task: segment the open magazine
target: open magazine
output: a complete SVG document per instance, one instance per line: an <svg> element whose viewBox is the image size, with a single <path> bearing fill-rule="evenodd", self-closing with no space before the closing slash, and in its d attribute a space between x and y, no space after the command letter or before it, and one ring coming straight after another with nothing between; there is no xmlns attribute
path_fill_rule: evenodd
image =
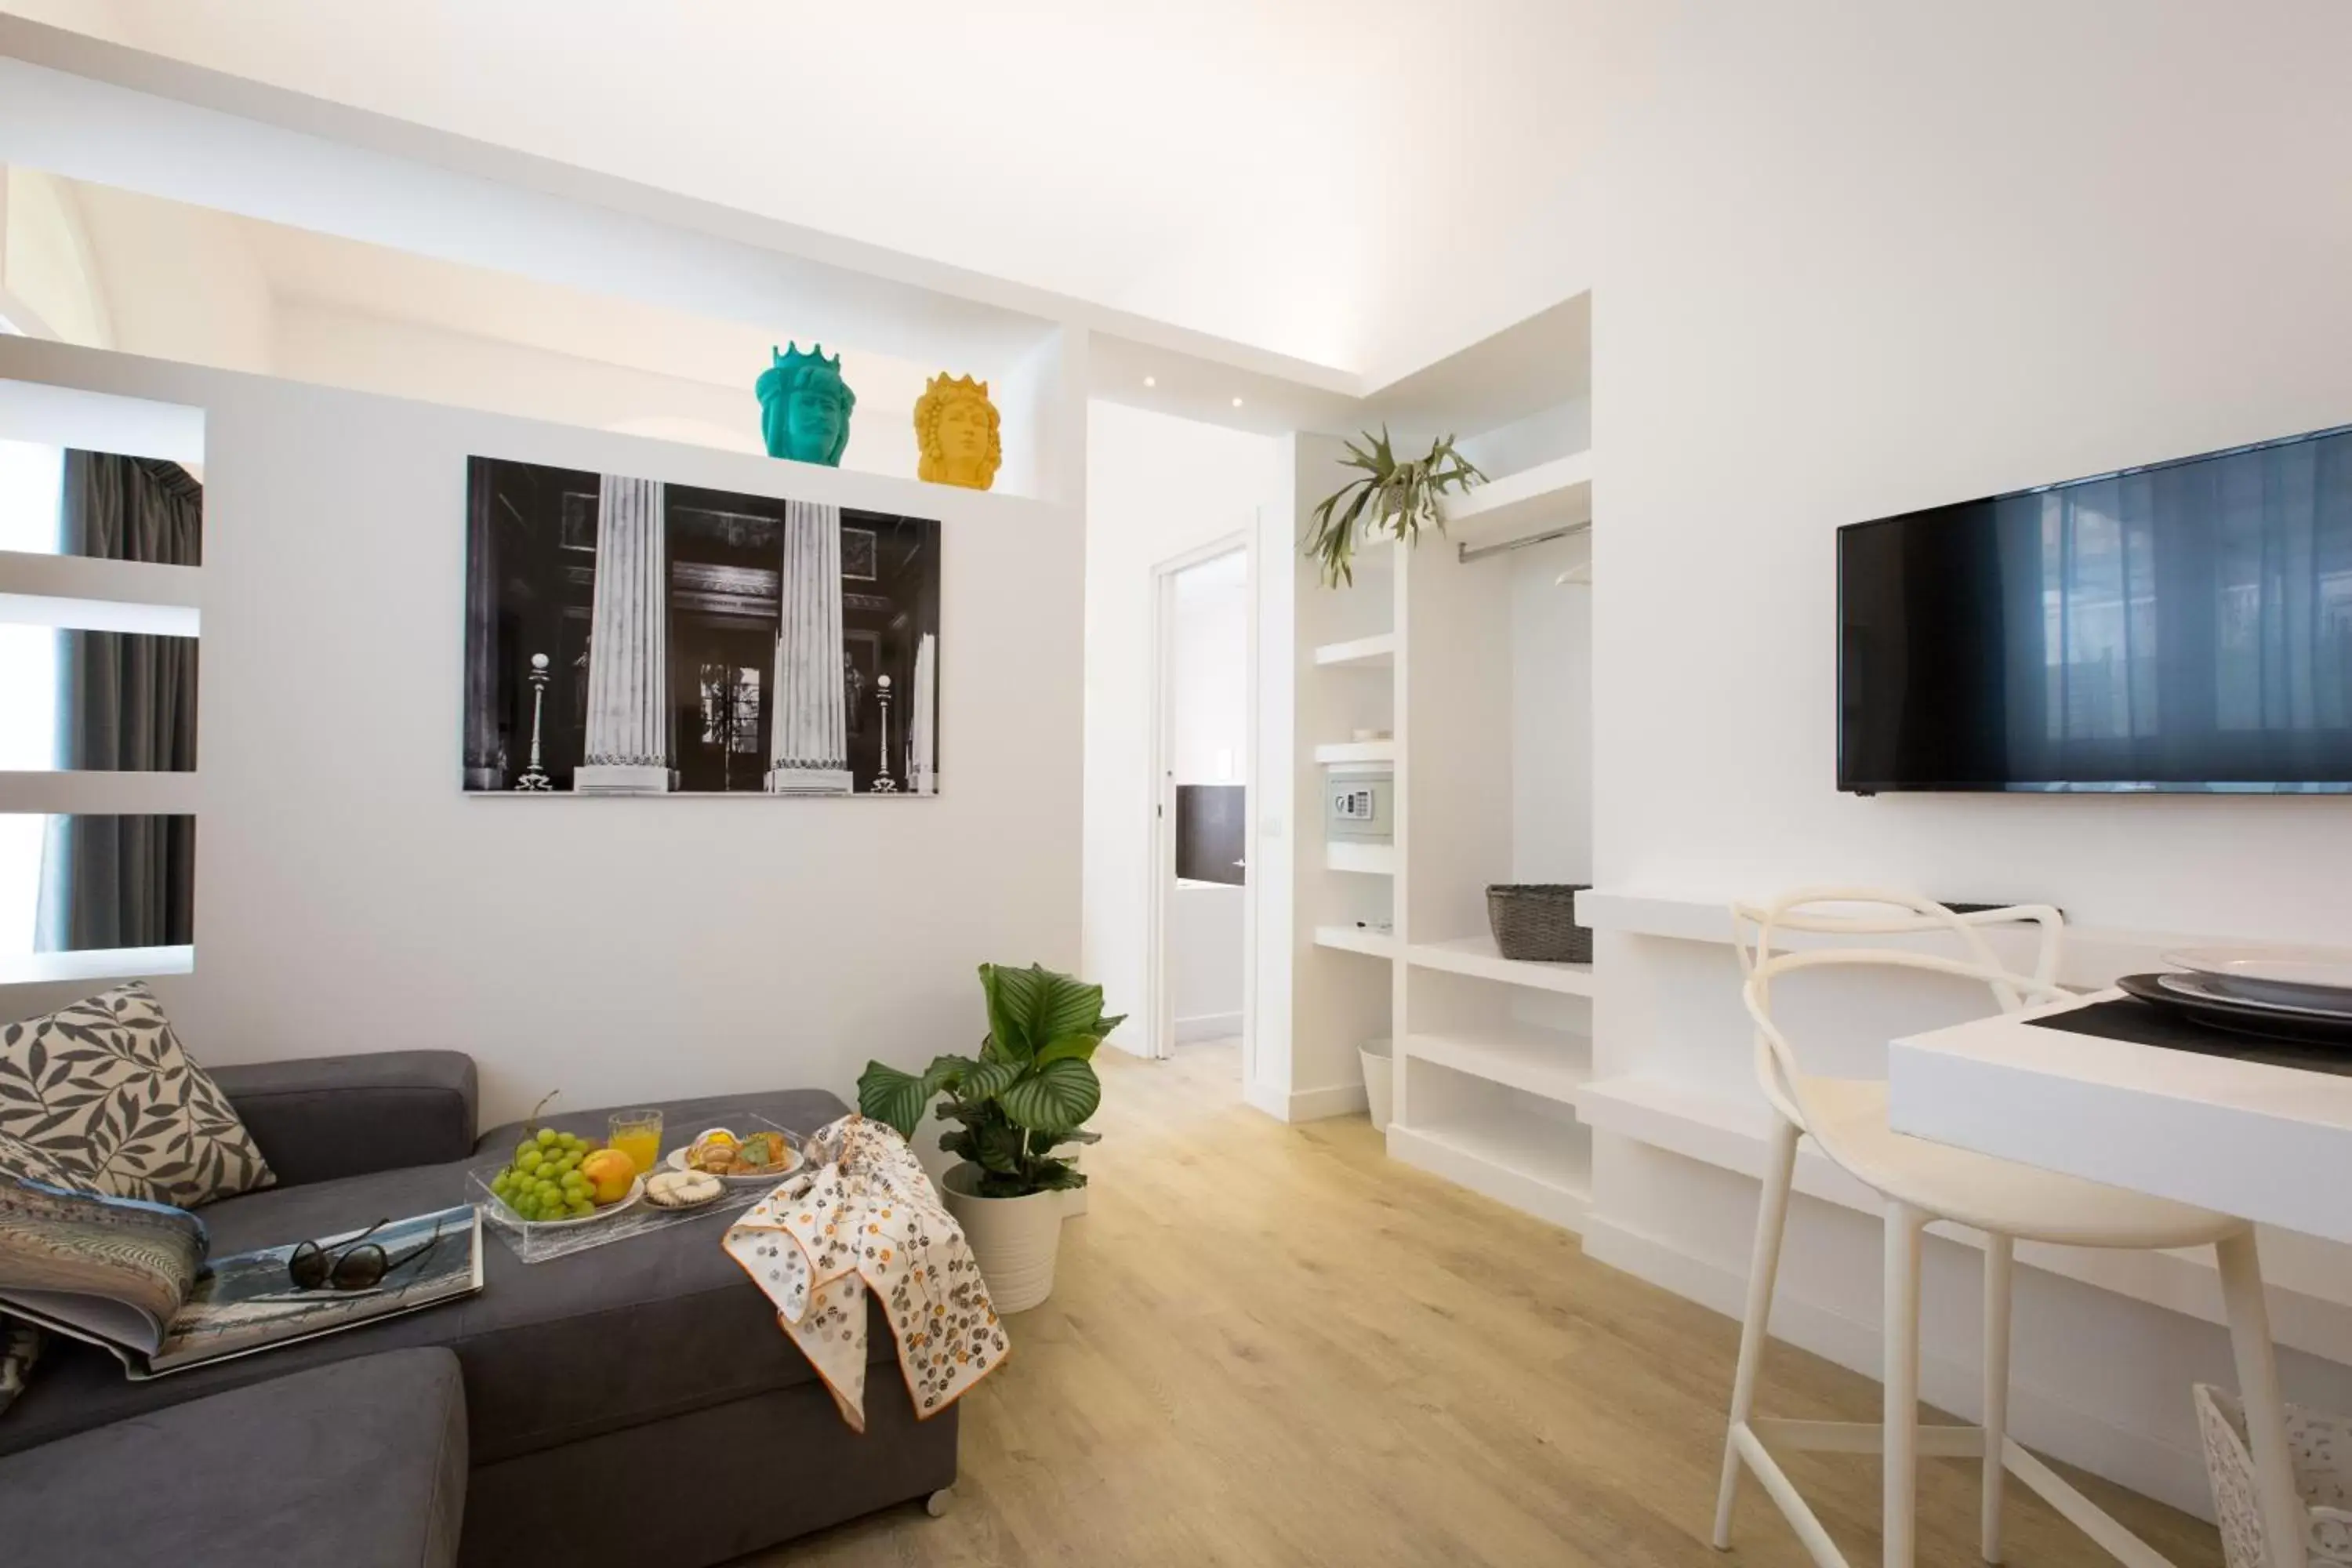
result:
<svg viewBox="0 0 2352 1568"><path fill-rule="evenodd" d="M360 1290L297 1288L288 1261L300 1241L207 1260L207 1233L196 1215L166 1205L73 1192L0 1173L0 1310L111 1350L135 1381L328 1333L471 1295L482 1287L479 1215L467 1205L383 1224L365 1234L397 1264L377 1285ZM330 1250L362 1234L357 1231L313 1239Z"/></svg>

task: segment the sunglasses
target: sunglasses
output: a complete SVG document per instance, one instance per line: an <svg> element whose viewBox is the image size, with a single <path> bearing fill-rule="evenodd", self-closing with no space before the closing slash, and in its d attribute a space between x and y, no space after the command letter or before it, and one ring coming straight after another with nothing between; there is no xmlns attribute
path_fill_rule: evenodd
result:
<svg viewBox="0 0 2352 1568"><path fill-rule="evenodd" d="M361 1233L333 1245L331 1249L315 1241L305 1241L297 1246L288 1259L289 1275L297 1288L303 1289L363 1290L380 1285L391 1273L431 1251L443 1233L440 1222L428 1240L396 1258L389 1258L381 1245L364 1239L392 1222L382 1218Z"/></svg>

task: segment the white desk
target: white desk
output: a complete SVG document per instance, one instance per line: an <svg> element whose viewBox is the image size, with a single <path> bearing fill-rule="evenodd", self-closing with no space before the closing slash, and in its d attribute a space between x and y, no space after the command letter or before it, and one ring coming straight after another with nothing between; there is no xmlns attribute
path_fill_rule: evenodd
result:
<svg viewBox="0 0 2352 1568"><path fill-rule="evenodd" d="M2352 1243L2352 1079L2032 1026L2024 1020L2122 995L2111 990L2072 1002L1984 1019L1892 1042L1888 1070L1891 1121L1895 1131L2275 1226ZM2269 1551L2274 1568L2304 1568L2302 1514L2288 1466L2273 1356L2260 1289L2231 1289L2225 1275L2225 1293L2242 1394L2246 1401Z"/></svg>
<svg viewBox="0 0 2352 1568"><path fill-rule="evenodd" d="M1893 1042L1889 1060L1891 1120L1897 1131L2337 1241L2352 1243L2352 1079L2032 1026L2023 1020L2122 995L2111 990L2084 999L1980 1020Z"/></svg>

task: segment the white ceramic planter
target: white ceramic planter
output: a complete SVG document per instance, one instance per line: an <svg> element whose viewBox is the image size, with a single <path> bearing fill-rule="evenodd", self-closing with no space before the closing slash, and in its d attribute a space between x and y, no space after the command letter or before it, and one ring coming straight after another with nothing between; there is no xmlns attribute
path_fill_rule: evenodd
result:
<svg viewBox="0 0 2352 1568"><path fill-rule="evenodd" d="M1066 1211L1066 1194L1051 1190L1015 1198L982 1197L971 1190L979 1168L966 1162L949 1170L940 1183L944 1205L959 1223L973 1250L995 1310L1002 1314L1024 1310L1045 1301L1052 1291L1060 1226Z"/></svg>

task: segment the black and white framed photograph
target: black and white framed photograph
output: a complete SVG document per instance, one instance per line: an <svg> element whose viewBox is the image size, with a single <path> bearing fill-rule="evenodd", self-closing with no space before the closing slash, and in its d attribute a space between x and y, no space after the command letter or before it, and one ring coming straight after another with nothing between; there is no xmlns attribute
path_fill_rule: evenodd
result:
<svg viewBox="0 0 2352 1568"><path fill-rule="evenodd" d="M468 468L463 788L469 793L928 795L940 789L940 521L475 456Z"/></svg>

